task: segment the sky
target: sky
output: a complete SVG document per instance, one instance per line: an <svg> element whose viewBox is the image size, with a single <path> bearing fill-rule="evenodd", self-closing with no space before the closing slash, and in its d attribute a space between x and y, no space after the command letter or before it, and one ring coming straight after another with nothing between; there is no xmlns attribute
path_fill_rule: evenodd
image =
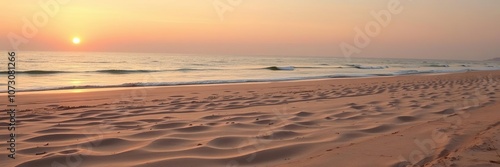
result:
<svg viewBox="0 0 500 167"><path fill-rule="evenodd" d="M151 52L201 54L311 56L420 58L484 60L500 56L500 1L496 0L309 0L131 0L112 1L91 0L2 0L0 4L1 27L0 50L104 52ZM373 13L389 13L390 17L374 17ZM72 42L76 36L82 41L78 45Z"/></svg>

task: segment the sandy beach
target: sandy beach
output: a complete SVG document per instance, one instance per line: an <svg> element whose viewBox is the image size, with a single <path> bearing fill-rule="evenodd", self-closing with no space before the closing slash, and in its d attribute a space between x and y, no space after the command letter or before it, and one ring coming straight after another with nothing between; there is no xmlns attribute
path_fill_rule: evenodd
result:
<svg viewBox="0 0 500 167"><path fill-rule="evenodd" d="M18 93L16 160L9 160L5 151L0 154L0 166L43 167L89 167L134 166L140 167L183 166L326 166L500 166L500 105L497 101L499 94L500 71L366 78L332 79L300 81L218 85L156 87L138 88L71 90ZM0 128L2 140L8 139L7 126L3 123ZM2 122L8 122L8 114L0 114ZM1 142L0 147L4 149L9 147L7 142ZM7 104L5 99L1 105Z"/></svg>

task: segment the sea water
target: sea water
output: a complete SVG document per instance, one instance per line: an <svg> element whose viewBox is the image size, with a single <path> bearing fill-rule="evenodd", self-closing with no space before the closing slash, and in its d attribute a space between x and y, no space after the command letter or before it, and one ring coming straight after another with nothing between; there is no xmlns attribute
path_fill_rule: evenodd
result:
<svg viewBox="0 0 500 167"><path fill-rule="evenodd" d="M85 52L23 52L16 52L16 84L18 91L29 91L118 87L157 86L232 83L281 81L332 78L390 76L429 73L445 73L484 70L500 70L500 62L451 60L433 60L374 58L347 58L307 56L299 57L269 56L200 55L156 53L107 53ZM7 68L0 75L7 77ZM6 67L6 61L1 61L2 65ZM0 84L6 86L6 82Z"/></svg>

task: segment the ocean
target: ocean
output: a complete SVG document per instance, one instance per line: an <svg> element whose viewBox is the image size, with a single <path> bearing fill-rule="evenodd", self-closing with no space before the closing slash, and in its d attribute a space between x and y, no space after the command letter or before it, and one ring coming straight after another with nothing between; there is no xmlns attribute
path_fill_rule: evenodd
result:
<svg viewBox="0 0 500 167"><path fill-rule="evenodd" d="M27 52L21 51L16 53L16 91L33 91L71 89L124 87L186 85L257 82L300 80L328 78L367 77L409 75L427 73L446 73L483 70L500 70L500 62L451 60L388 59L319 57L247 56L213 55L166 54L156 53L97 53L47 52ZM1 64L4 68L1 73L2 78L7 79L7 62L2 60ZM8 85L5 80L0 85ZM0 91L6 93L6 89ZM4 56L8 56L6 51Z"/></svg>

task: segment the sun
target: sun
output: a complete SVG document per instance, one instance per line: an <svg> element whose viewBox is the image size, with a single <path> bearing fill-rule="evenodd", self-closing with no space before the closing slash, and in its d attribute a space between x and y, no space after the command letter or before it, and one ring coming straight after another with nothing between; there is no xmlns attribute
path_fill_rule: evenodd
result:
<svg viewBox="0 0 500 167"><path fill-rule="evenodd" d="M74 45L75 44L80 44L81 41L79 37L74 37L72 41Z"/></svg>

